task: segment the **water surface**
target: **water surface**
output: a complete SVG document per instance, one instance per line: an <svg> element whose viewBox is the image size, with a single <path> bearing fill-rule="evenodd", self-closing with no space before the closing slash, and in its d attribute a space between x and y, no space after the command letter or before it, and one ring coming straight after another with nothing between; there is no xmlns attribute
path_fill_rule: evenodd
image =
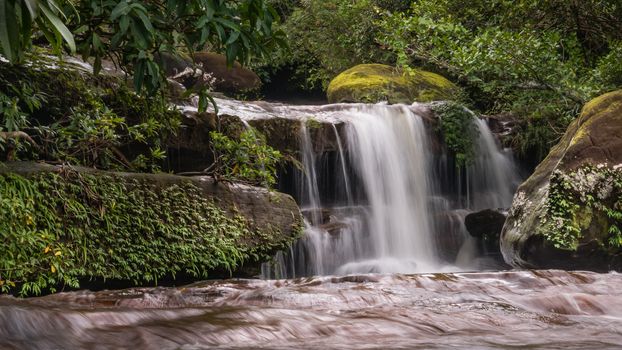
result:
<svg viewBox="0 0 622 350"><path fill-rule="evenodd" d="M20 299L7 296L0 297L0 336L2 349L367 349L591 349L618 348L622 346L622 275L546 270L441 274L324 276L289 280L244 280L210 281L179 288L140 288L116 291L62 293L38 298Z"/></svg>

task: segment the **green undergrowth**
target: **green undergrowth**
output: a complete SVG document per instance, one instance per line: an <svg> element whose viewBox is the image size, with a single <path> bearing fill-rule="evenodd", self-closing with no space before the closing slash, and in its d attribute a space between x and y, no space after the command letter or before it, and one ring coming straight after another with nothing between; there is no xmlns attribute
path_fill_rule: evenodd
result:
<svg viewBox="0 0 622 350"><path fill-rule="evenodd" d="M41 53L32 57L28 63L20 66L0 63L0 160L42 160L50 162L66 162L76 165L92 166L102 169L142 171L150 172L157 171L164 162L167 138L176 133L181 123L181 113L173 108L163 93L150 96L137 95L122 77L103 75L94 76L72 64L53 59Z"/></svg>
<svg viewBox="0 0 622 350"><path fill-rule="evenodd" d="M457 167L463 167L471 164L474 160L476 152L476 143L478 136L478 131L474 121L474 114L458 103L452 102L448 102L434 106L433 108L439 120L438 129L448 150L455 158Z"/></svg>
<svg viewBox="0 0 622 350"><path fill-rule="evenodd" d="M174 277L179 273L201 279L215 269L232 271L245 261L267 259L266 244L258 246L248 242L249 237L260 241L272 239L271 244L276 245L274 232L256 232L242 216L226 213L203 195L200 188L189 182L160 188L152 183L110 175L96 175L67 171L59 173L45 172L27 178L13 174L0 175L0 235L3 247L0 259L0 287L2 292L17 293L23 296L52 292L65 287L79 288L79 280L91 279L102 280L112 279L132 282L136 284L155 284L164 277Z"/></svg>
<svg viewBox="0 0 622 350"><path fill-rule="evenodd" d="M588 240L595 240L604 248L610 250L622 250L622 170L619 166L611 168L604 165L595 166L587 165L567 174L556 169L551 178L546 213L541 219L542 226L541 234L557 248L569 250L576 250L580 244Z"/></svg>

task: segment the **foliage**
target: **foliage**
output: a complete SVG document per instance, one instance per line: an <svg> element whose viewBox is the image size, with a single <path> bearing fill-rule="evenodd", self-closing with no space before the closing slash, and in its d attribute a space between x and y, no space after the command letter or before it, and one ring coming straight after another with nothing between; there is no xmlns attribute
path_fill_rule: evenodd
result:
<svg viewBox="0 0 622 350"><path fill-rule="evenodd" d="M457 167L464 167L470 165L474 160L476 149L476 141L478 137L478 131L474 122L475 117L472 112L467 109L463 106L454 102L449 102L440 104L434 106L434 110L439 119L438 129L442 134L445 145L455 158Z"/></svg>
<svg viewBox="0 0 622 350"><path fill-rule="evenodd" d="M233 181L241 181L256 185L261 185L271 189L276 183L277 164L282 160L282 156L280 152L267 145L264 136L253 128L249 127L240 134L239 140L234 140L218 132L210 132L215 159L213 172L218 177Z"/></svg>
<svg viewBox="0 0 622 350"><path fill-rule="evenodd" d="M547 135L545 139L524 137L520 131L514 142L516 149L533 151L545 156L549 147L578 113L583 103L596 95L620 85L615 73L620 69L618 47L621 26L618 19L622 8L616 1L536 1L532 0L510 1L503 0L487 1L480 0L472 2L467 6L456 0L423 0L414 2L409 13L390 13L380 22L383 32L381 40L387 47L395 52L401 65L414 65L444 71L466 87L475 106L487 113L509 111L522 118L520 127L534 135ZM560 17L560 12L569 14Z"/></svg>
<svg viewBox="0 0 622 350"><path fill-rule="evenodd" d="M38 174L29 179L13 174L0 176L0 232L3 256L0 260L0 288L4 293L18 290L21 295L33 295L48 291L53 292L60 286L78 287L80 279L112 279L130 281L136 283L156 283L161 278L181 273L205 279L207 272L216 269L232 270L246 260L258 258L259 251L241 242L241 238L250 236L251 227L242 217L225 213L204 196L201 190L191 183L158 187L149 182L115 176L78 173L67 170L59 174L50 172ZM254 232L252 237L266 234L261 232Z"/></svg>
<svg viewBox="0 0 622 350"><path fill-rule="evenodd" d="M543 226L542 233L546 239L559 249L576 250L584 236L594 221L598 221L599 216L607 223L604 227L605 232L598 232L596 237L605 248L612 249L622 249L622 169L618 166L610 168L605 165L592 166L588 165L567 174L557 170L553 174L551 178L546 213L541 219Z"/></svg>
<svg viewBox="0 0 622 350"><path fill-rule="evenodd" d="M287 34L287 42L290 49L277 51L260 69L268 70L286 66L293 66L297 75L302 76L300 80L308 90L319 87L326 88L331 79L341 72L357 64L366 63L374 63L388 60L385 56L390 54L379 50L375 38L379 28L373 24L379 17L379 9L372 0L355 1L343 0L335 0L323 1L311 0L313 1L300 1L297 5L290 1L277 1L277 5L288 15L282 26L283 31Z"/></svg>
<svg viewBox="0 0 622 350"><path fill-rule="evenodd" d="M64 23L66 17L58 3L53 0L6 0L0 3L0 51L10 62L20 62L24 60L24 50L30 46L31 36L31 31L36 28L41 31L57 53L60 53L62 47L63 41L67 44L71 51L75 51L75 44L74 39L71 33ZM71 1L62 3L71 5Z"/></svg>
<svg viewBox="0 0 622 350"><path fill-rule="evenodd" d="M0 119L5 128L0 126L0 131L16 131L28 136L32 143L18 139L0 140L0 146L7 145L0 153L8 160L27 159L37 159L55 162L68 162L78 165L93 166L104 169L127 169L143 171L157 171L165 156L163 141L179 127L181 116L179 112L170 107L164 96L160 94L149 97L139 96L118 79L103 76L95 77L70 67L49 68L47 61L32 61L36 68L10 66L6 64L0 64L0 81L4 83L0 90L0 98L4 107Z"/></svg>
<svg viewBox="0 0 622 350"><path fill-rule="evenodd" d="M45 94L34 92L29 84L23 81L18 85L8 84L4 86L9 91L9 96L0 90L0 153L7 153L7 159L14 159L18 153L27 152L32 143L24 142L24 137L28 142L28 136L20 130L29 126L28 114L40 109L42 104L46 101ZM4 79L0 78L1 83Z"/></svg>
<svg viewBox="0 0 622 350"><path fill-rule="evenodd" d="M165 77L157 59L158 55L165 53L177 54L181 48L190 53L207 48L224 52L230 65L236 59L242 62L248 62L251 56L263 54L273 47L282 43L281 34L272 30L272 24L278 17L273 9L262 0L227 1L223 0L194 0L190 1L172 0L143 1L139 0L110 0L64 1L60 7L51 0L9 0L3 3L7 9L16 7L18 16L14 20L21 23L7 22L7 30L0 29L3 52L11 62L18 63L23 61L23 55L19 54L31 44L32 30L39 29L59 48L59 35L50 35L56 32L67 42L72 52L76 49L85 58L94 57L94 74L101 70L103 58L109 58L118 66L133 75L135 90L140 92L145 88L150 95L161 89L165 82ZM38 16L48 21L37 21L38 26L33 28L29 21L37 15L32 6L41 10L46 16ZM67 27L57 18L64 13Z"/></svg>

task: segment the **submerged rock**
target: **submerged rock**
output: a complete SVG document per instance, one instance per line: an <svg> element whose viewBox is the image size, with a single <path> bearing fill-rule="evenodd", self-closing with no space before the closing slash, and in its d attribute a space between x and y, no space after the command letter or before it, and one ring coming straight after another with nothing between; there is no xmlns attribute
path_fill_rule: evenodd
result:
<svg viewBox="0 0 622 350"><path fill-rule="evenodd" d="M560 141L551 151L547 157L536 169L533 175L519 187L501 236L501 249L506 261L516 267L586 269L602 271L622 269L622 238L619 231L622 221L618 216L622 213L622 89L598 97L585 105L580 116L572 123Z"/></svg>
<svg viewBox="0 0 622 350"><path fill-rule="evenodd" d="M329 103L348 102L374 103L384 101L391 103L400 103L425 102L451 99L457 91L457 87L447 79L437 74L417 69L410 72L405 72L400 69L386 65L378 64L360 64L343 72L333 79L328 88L327 95Z"/></svg>

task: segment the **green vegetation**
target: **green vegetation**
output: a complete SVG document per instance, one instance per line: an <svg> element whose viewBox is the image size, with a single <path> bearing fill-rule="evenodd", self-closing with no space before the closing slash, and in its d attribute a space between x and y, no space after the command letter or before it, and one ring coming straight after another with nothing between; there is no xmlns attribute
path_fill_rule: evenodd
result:
<svg viewBox="0 0 622 350"><path fill-rule="evenodd" d="M276 177L277 165L282 160L282 156L280 152L267 145L264 136L253 128L250 127L241 133L239 139L235 140L218 132L211 132L210 137L212 141L213 150L215 157L213 173L219 178L232 181L245 182L255 185L260 185L271 189L276 183Z"/></svg>
<svg viewBox="0 0 622 350"><path fill-rule="evenodd" d="M551 178L549 193L546 212L541 221L543 225L541 232L555 247L570 250L576 250L581 242L595 238L605 249L616 250L622 249L622 170L618 167L610 168L604 165L598 166L587 165L567 174L560 171L555 171Z"/></svg>
<svg viewBox="0 0 622 350"><path fill-rule="evenodd" d="M434 110L437 114L439 118L438 130L443 137L444 143L450 152L455 157L457 167L464 167L472 163L474 159L476 150L476 141L478 137L478 131L474 122L475 117L473 113L460 104L453 102L439 104L434 106Z"/></svg>
<svg viewBox="0 0 622 350"><path fill-rule="evenodd" d="M505 0L479 0L466 3L456 0L433 0L403 1L369 0L355 2L344 0L311 1L273 0L274 6L281 11L291 52L277 52L267 69L285 65L296 67L304 86L326 85L339 73L360 63L378 63L410 69L419 68L440 74L457 83L466 92L461 100L471 109L483 114L505 113L517 121L511 144L520 155L541 160L558 140L568 125L578 114L583 104L595 96L622 86L622 7L619 1Z"/></svg>
<svg viewBox="0 0 622 350"><path fill-rule="evenodd" d="M256 232L243 217L226 213L205 197L200 189L190 182L180 185L159 186L152 182L115 176L78 173L67 169L60 174L48 172L26 178L12 174L0 176L0 237L3 242L3 256L0 260L0 287L3 292L19 291L21 295L38 294L65 286L79 287L79 279L113 279L152 284L164 277L184 274L198 278L207 278L207 272L215 269L232 270L249 260L258 261L268 259L266 247L284 248L285 242L278 242L276 233ZM256 245L241 241L242 237L269 240Z"/></svg>
<svg viewBox="0 0 622 350"><path fill-rule="evenodd" d="M158 56L162 54L178 54L184 51L190 53L207 48L225 53L229 64L236 60L247 63L253 55L261 55L282 42L281 33L272 31L272 24L278 17L274 10L262 0L227 1L223 0L160 0L152 1L130 0L91 0L83 1L61 0L9 0L1 2L0 11L0 51L11 63L22 63L25 59L25 53L41 34L51 43L57 54L61 54L62 42L66 43L70 52L77 52L85 58L93 57L95 75L101 70L103 57L109 59L126 72L132 74L136 91L140 92L145 88L150 95L160 90L166 83L162 68L158 63Z"/></svg>
<svg viewBox="0 0 622 350"><path fill-rule="evenodd" d="M290 79L297 81L307 89L320 88L326 89L330 81L339 73L358 64L365 63L382 63L391 60L392 53L380 49L376 39L381 30L374 22L380 18L381 13L373 5L374 1L370 0L353 1L345 0L314 1L272 0L271 3L278 9L285 20L280 27L287 35L288 49L276 50L271 58L263 65L257 64L260 70L272 71L284 67L292 67L295 74Z"/></svg>
<svg viewBox="0 0 622 350"><path fill-rule="evenodd" d="M0 119L0 160L43 160L53 162L68 162L75 165L94 166L103 169L127 169L137 171L157 171L165 156L164 143L167 137L176 132L181 120L181 114L170 107L164 95L139 96L120 79L107 76L94 76L67 65L57 68L49 68L57 61L42 58L31 62L32 67L14 66L0 62L0 108L2 112Z"/></svg>

